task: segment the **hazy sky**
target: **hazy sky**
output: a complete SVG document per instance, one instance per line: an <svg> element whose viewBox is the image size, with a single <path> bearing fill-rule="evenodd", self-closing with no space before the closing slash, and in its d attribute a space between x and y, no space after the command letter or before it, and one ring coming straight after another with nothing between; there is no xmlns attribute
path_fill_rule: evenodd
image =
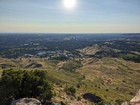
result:
<svg viewBox="0 0 140 105"><path fill-rule="evenodd" d="M66 8L63 4L63 0L0 0L0 32L34 32L63 33L110 33L115 32L119 33L126 32L140 32L140 0L76 0L76 4L75 8L71 9Z"/></svg>

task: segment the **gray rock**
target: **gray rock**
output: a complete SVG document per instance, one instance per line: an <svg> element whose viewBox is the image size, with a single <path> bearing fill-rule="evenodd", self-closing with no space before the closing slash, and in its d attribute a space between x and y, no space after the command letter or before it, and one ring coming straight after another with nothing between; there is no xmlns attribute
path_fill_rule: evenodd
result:
<svg viewBox="0 0 140 105"><path fill-rule="evenodd" d="M12 101L11 105L42 105L40 101L34 98L23 98L16 100Z"/></svg>

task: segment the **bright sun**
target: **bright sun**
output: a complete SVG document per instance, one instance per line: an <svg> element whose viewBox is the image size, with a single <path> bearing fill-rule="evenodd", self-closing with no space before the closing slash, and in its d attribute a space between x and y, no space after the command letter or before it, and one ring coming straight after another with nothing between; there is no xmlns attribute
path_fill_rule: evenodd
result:
<svg viewBox="0 0 140 105"><path fill-rule="evenodd" d="M63 2L65 7L69 9L73 9L74 8L76 4L76 0L64 0Z"/></svg>

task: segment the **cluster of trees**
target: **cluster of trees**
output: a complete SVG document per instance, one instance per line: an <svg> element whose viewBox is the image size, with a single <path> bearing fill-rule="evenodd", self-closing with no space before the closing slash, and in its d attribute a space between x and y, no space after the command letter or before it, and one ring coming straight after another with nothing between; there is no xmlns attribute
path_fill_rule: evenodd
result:
<svg viewBox="0 0 140 105"><path fill-rule="evenodd" d="M132 62L140 63L140 55L129 52L119 52L115 54L117 54L116 58L117 57L122 58L125 60L134 61Z"/></svg>
<svg viewBox="0 0 140 105"><path fill-rule="evenodd" d="M53 96L52 92L52 88L50 83L47 80L46 82L46 78L47 74L46 71L36 70L31 71L23 70L14 70L10 69L8 70L4 70L0 81L0 105L9 105L12 100L15 99L23 98L27 97L32 98L30 97L36 98L43 102L45 102L47 100L51 100L52 96Z"/></svg>
<svg viewBox="0 0 140 105"><path fill-rule="evenodd" d="M123 58L121 59L132 61L138 63L140 63L140 55L125 51L117 52L116 52L112 50L108 51L102 51L98 52L94 55L90 55L89 57L95 57L99 58L106 57L113 57L118 58L116 57L121 58Z"/></svg>
<svg viewBox="0 0 140 105"><path fill-rule="evenodd" d="M56 60L60 60L63 61L64 60L68 60L68 57L61 55L59 56L55 56L50 59Z"/></svg>
<svg viewBox="0 0 140 105"><path fill-rule="evenodd" d="M114 49L118 49L124 51L130 52L131 51L135 51L140 52L140 50L139 41L128 41L122 40L124 41L115 40L117 41L113 41L112 44L107 44L107 46L113 48Z"/></svg>
<svg viewBox="0 0 140 105"><path fill-rule="evenodd" d="M125 54L124 56L123 54L123 59L126 60L135 61L133 62L140 63L140 55L127 54Z"/></svg>

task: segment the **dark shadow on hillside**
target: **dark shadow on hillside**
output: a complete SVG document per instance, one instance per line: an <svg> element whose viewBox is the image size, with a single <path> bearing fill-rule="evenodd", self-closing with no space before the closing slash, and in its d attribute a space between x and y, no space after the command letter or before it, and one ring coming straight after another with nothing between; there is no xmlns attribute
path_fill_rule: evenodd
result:
<svg viewBox="0 0 140 105"><path fill-rule="evenodd" d="M85 93L83 96L83 98L91 102L97 103L102 102L102 99L94 94L90 93Z"/></svg>

